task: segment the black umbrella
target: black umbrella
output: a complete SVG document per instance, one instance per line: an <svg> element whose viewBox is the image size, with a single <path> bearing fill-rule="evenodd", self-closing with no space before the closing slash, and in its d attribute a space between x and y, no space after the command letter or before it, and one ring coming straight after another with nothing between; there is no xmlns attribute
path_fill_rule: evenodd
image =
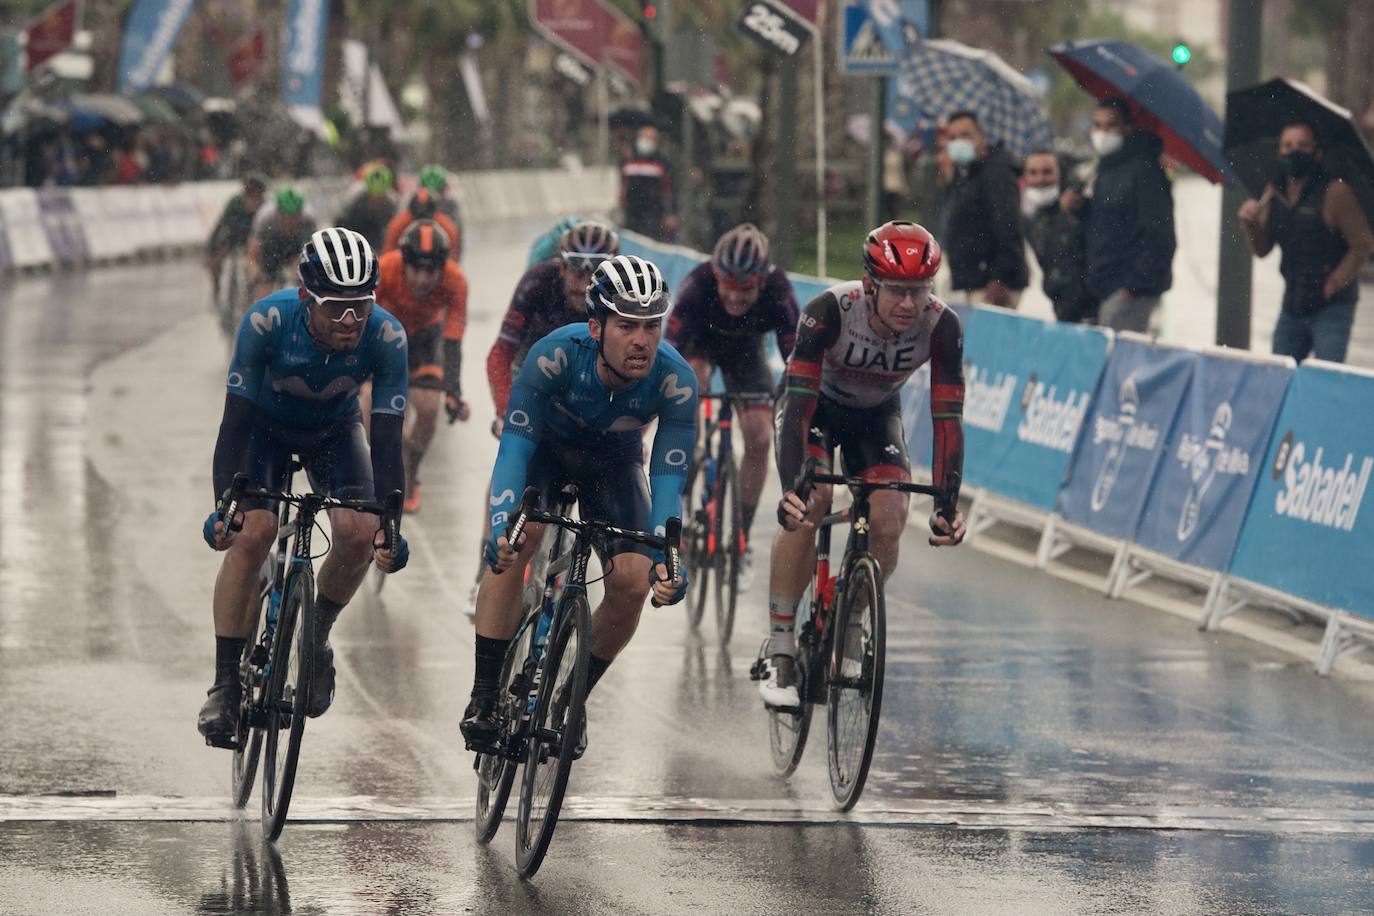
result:
<svg viewBox="0 0 1374 916"><path fill-rule="evenodd" d="M1285 124L1301 120L1312 126L1324 151L1323 165L1328 174L1345 181L1352 187L1370 224L1374 226L1374 155L1354 125L1351 112L1331 102L1300 82L1284 79L1276 79L1266 83L1229 93L1225 126L1224 152L1230 164L1247 188L1258 198L1275 175L1278 137Z"/></svg>
<svg viewBox="0 0 1374 916"><path fill-rule="evenodd" d="M620 129L637 130L642 127L649 126L657 126L652 113L643 109L632 106L624 106L611 112L608 119L608 124L611 129Z"/></svg>

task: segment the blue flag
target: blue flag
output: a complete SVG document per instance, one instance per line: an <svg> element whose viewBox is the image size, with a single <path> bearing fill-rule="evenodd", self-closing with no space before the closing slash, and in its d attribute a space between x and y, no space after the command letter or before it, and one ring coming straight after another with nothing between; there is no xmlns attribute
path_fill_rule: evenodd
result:
<svg viewBox="0 0 1374 916"><path fill-rule="evenodd" d="M195 4L195 0L138 0L125 22L122 46L118 69L118 88L124 92L144 90L151 85L174 47L181 31Z"/></svg>
<svg viewBox="0 0 1374 916"><path fill-rule="evenodd" d="M323 120L321 105L324 63L323 59L328 13L328 0L292 0L287 21L287 36L283 58L282 97L292 115L303 126L317 130L322 126Z"/></svg>

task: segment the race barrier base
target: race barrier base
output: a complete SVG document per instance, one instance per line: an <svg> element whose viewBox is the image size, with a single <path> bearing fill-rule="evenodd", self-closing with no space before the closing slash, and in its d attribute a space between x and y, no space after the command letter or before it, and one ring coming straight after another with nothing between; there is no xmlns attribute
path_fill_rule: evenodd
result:
<svg viewBox="0 0 1374 916"><path fill-rule="evenodd" d="M1316 665L1316 673L1322 676L1328 676L1337 658L1347 652L1374 647L1374 623L1342 612L1337 611L1330 614Z"/></svg>
<svg viewBox="0 0 1374 916"><path fill-rule="evenodd" d="M998 524L1008 524L1042 533L1050 514L1044 510L996 495L984 488L965 488L966 491L972 489L972 501L966 517L966 539L985 533Z"/></svg>
<svg viewBox="0 0 1374 916"><path fill-rule="evenodd" d="M1085 549L1112 556L1112 563L1106 577L1100 585L1104 594L1109 594L1112 584L1118 576L1128 547L1127 542L1098 533L1086 527L1067 522L1057 513L1049 516L1044 526L1036 559L1036 568L1047 569L1050 564L1073 549Z"/></svg>
<svg viewBox="0 0 1374 916"><path fill-rule="evenodd" d="M1156 552L1145 549L1133 544L1128 544L1124 555L1116 570L1116 575L1108 584L1108 598L1117 599L1153 578L1158 577L1174 582L1179 582L1205 589L1210 601L1213 592L1219 588L1224 576L1218 572L1178 561Z"/></svg>

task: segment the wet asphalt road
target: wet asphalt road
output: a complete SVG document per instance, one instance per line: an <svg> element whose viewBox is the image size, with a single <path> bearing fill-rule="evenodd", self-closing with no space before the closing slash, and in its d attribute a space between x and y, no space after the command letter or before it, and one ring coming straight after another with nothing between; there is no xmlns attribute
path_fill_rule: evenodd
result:
<svg viewBox="0 0 1374 916"><path fill-rule="evenodd" d="M862 804L846 818L830 813L823 746L815 742L791 784L770 775L766 725L747 671L766 628L763 580L742 600L740 627L729 650L719 649L709 617L701 635L688 633L680 609L647 610L639 633L592 698L589 753L575 766L566 813L545 866L531 885L514 878L509 823L489 851L474 847L469 819L475 780L455 728L471 679L472 634L463 611L475 564L483 485L494 453L483 359L534 225L473 232L468 257L473 288L464 381L475 415L467 428L443 429L423 468L425 509L405 522L413 562L378 598L364 588L335 629L340 693L329 715L308 725L292 823L275 850L262 847L255 822L231 824L228 755L202 745L193 723L213 666L209 598L218 559L200 541L199 526L211 503L208 468L220 411L225 350L207 310L208 283L191 261L6 281L0 307L0 913L535 912L1357 912L1374 908L1366 875L1374 859L1374 699L1368 686L1314 677L1308 662L1047 577L972 550L934 552L913 532L889 589L888 674L879 749Z"/></svg>

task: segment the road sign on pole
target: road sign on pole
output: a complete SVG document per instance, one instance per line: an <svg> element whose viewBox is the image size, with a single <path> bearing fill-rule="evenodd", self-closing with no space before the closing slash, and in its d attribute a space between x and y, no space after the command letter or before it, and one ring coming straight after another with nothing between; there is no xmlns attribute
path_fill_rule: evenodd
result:
<svg viewBox="0 0 1374 916"><path fill-rule="evenodd" d="M883 30L870 12L869 4L863 0L850 0L843 9L840 24L841 31L840 54L841 71L847 74L887 76L897 74L899 49L889 47Z"/></svg>
<svg viewBox="0 0 1374 916"><path fill-rule="evenodd" d="M802 48L814 30L811 23L803 19L790 7L777 0L753 0L744 5L737 25L740 30L766 50L777 52L789 57L796 55Z"/></svg>

